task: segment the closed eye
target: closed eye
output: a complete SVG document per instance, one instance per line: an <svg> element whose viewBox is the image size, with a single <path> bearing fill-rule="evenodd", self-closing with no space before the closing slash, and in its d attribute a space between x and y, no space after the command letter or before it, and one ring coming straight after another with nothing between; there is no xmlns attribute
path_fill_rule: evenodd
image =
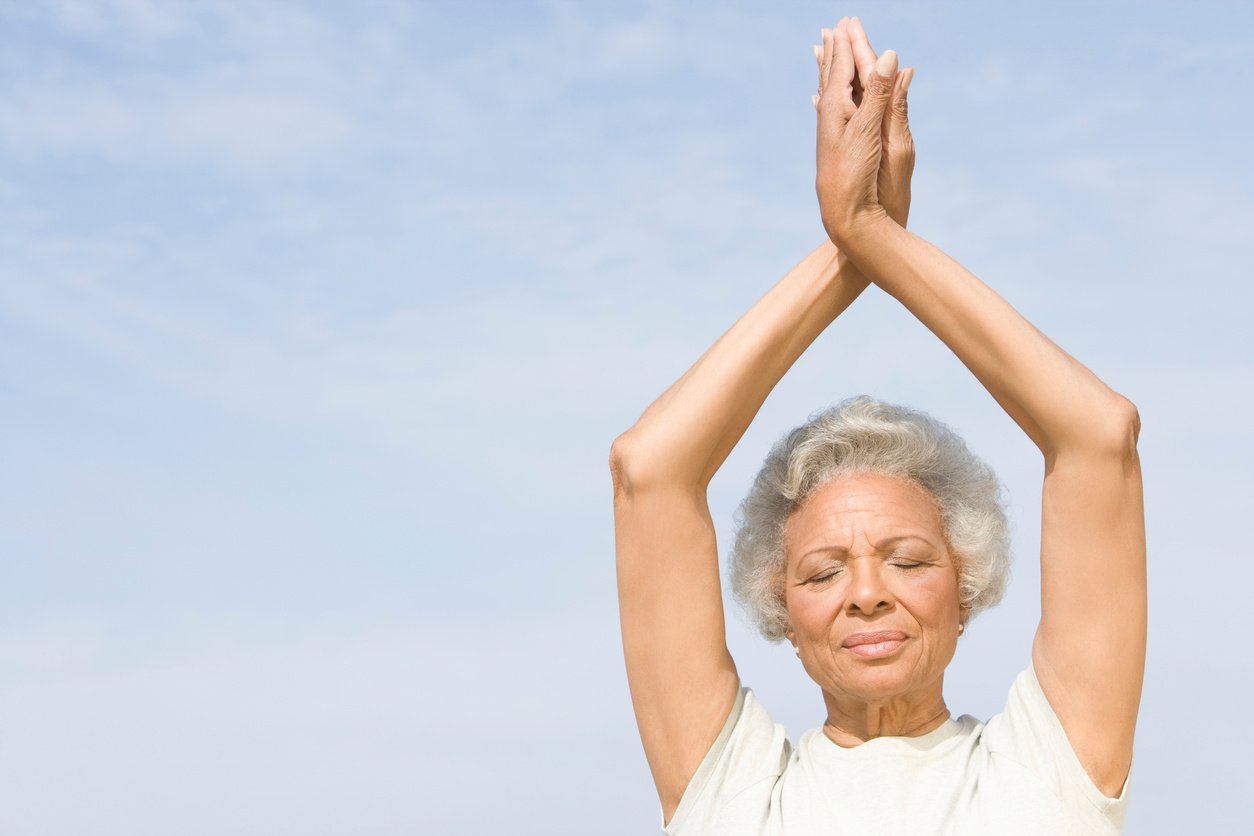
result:
<svg viewBox="0 0 1254 836"><path fill-rule="evenodd" d="M899 568L908 569L914 569L919 568L925 565L924 563L897 563L891 564Z"/></svg>

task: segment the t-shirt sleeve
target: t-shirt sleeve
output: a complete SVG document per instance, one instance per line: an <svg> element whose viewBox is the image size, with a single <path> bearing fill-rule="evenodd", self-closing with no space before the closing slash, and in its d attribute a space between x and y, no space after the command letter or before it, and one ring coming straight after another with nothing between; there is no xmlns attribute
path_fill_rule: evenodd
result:
<svg viewBox="0 0 1254 836"><path fill-rule="evenodd" d="M774 722L748 686L742 686L722 729L690 781L670 822L662 815L662 832L668 836L713 836L718 819L726 807L746 790L778 779L788 763L792 748L783 726Z"/></svg>
<svg viewBox="0 0 1254 836"><path fill-rule="evenodd" d="M1107 797L1088 775L1074 751L1059 719L1041 688L1033 666L1029 663L1012 684L1004 711L989 720L984 733L985 743L993 753L1014 761L1042 780L1076 820L1085 824L1090 832L1121 833L1127 806L1131 770L1116 798Z"/></svg>

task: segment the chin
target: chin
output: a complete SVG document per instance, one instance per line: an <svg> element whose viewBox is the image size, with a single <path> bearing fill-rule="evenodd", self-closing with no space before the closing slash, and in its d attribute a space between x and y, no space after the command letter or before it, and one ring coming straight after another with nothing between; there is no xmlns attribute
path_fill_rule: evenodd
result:
<svg viewBox="0 0 1254 836"><path fill-rule="evenodd" d="M842 678L850 692L867 699L887 698L915 691L927 685L918 678L919 669L914 658L897 654L886 658L874 659L854 658L842 667Z"/></svg>
<svg viewBox="0 0 1254 836"><path fill-rule="evenodd" d="M851 691L859 696L869 699L887 698L917 690L921 684L916 681L909 670L903 669L893 670L886 666L882 666L877 669L856 672L847 679Z"/></svg>

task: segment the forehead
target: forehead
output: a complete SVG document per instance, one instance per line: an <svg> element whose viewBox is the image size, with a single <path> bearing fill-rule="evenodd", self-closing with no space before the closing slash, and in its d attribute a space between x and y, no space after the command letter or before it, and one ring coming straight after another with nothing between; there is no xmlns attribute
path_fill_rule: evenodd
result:
<svg viewBox="0 0 1254 836"><path fill-rule="evenodd" d="M786 526L786 540L790 553L799 553L816 546L863 547L875 548L879 541L905 535L919 535L939 546L943 542L941 518L935 498L925 488L910 480L879 474L857 474L834 479L815 491L789 519Z"/></svg>

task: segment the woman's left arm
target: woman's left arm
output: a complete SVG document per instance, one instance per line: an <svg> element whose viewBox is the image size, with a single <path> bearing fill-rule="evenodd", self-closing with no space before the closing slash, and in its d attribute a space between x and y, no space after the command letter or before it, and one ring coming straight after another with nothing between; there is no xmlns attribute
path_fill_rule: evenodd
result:
<svg viewBox="0 0 1254 836"><path fill-rule="evenodd" d="M889 221L840 246L869 279L899 300L960 358L1043 453L1045 473L1042 500L1041 569L1042 614L1033 645L1033 664L1043 691L1060 719L1075 752L1096 785L1109 797L1117 797L1129 771L1145 663L1147 620L1146 546L1141 471L1137 448L1139 417L1135 406L1045 336L988 286L932 245Z"/></svg>
<svg viewBox="0 0 1254 836"><path fill-rule="evenodd" d="M849 45L838 38L833 45L837 55L825 89L840 93L820 102L817 190L825 228L838 247L867 278L900 301L956 354L1043 453L1045 472L1042 509L1042 615L1033 646L1033 664L1043 690L1087 773L1107 796L1117 796L1129 771L1144 671L1147 624L1146 553L1141 473L1137 448L1139 417L1135 406L1045 336L994 291L939 249L893 222L880 205L872 172L878 163L878 127L896 68L896 53L886 52L861 106L855 108L841 83L848 79Z"/></svg>

